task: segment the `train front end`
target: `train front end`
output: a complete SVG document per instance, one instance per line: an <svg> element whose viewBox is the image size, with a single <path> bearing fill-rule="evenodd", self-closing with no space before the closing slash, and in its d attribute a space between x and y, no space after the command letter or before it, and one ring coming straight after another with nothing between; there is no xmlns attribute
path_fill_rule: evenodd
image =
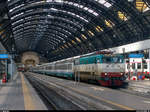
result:
<svg viewBox="0 0 150 112"><path fill-rule="evenodd" d="M124 80L126 79L125 74L125 66L124 59L122 55L118 55L114 56L103 56L101 60L101 62L102 63L98 64L98 68L100 75L100 80L98 80L99 83L104 86L120 86L122 85Z"/></svg>

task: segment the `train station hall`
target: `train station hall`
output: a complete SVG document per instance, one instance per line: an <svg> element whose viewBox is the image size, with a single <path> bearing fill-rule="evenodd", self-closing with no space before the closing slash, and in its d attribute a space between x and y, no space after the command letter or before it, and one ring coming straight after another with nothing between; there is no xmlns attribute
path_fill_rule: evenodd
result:
<svg viewBox="0 0 150 112"><path fill-rule="evenodd" d="M41 110L88 110L111 111L149 111L150 109L150 0L0 0L0 110L7 112L15 110L30 110L34 111Z"/></svg>

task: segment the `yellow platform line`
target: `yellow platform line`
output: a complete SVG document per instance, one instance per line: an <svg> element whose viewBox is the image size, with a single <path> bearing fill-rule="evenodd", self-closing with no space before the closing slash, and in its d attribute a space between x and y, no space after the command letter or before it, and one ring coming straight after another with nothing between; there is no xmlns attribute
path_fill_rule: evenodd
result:
<svg viewBox="0 0 150 112"><path fill-rule="evenodd" d="M25 110L35 110L35 108L32 98L31 98L29 90L26 83L24 79L24 77L22 73L20 73L21 77L22 87L23 91L24 101Z"/></svg>

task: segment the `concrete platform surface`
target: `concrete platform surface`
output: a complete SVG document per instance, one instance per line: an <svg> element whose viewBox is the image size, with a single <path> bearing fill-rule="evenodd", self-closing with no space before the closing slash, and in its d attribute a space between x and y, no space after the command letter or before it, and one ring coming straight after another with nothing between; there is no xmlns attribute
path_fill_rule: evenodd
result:
<svg viewBox="0 0 150 112"><path fill-rule="evenodd" d="M135 91L139 92L143 94L143 93L148 95L149 97L150 93L150 80L138 80L134 81L132 80L130 81L126 81L128 84L129 88L130 88Z"/></svg>
<svg viewBox="0 0 150 112"><path fill-rule="evenodd" d="M150 86L150 80L135 80L137 81L132 80L128 80L127 82L137 84L146 86Z"/></svg>
<svg viewBox="0 0 150 112"><path fill-rule="evenodd" d="M47 109L43 102L38 95L34 89L28 81L24 76L22 73L18 73L13 80L13 81L10 82L5 84L1 84L0 87L0 110L47 110Z"/></svg>

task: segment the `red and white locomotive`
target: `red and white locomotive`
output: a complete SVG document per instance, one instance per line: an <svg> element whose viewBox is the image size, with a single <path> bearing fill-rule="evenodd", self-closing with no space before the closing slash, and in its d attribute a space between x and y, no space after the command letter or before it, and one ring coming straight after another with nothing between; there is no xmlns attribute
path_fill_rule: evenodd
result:
<svg viewBox="0 0 150 112"><path fill-rule="evenodd" d="M142 54L129 54L129 58L127 59L126 60L126 65L125 69L127 75L128 74L129 77L127 78L130 80L137 80L141 79L139 80L144 80L145 78L149 79L150 75L149 76L150 72L149 70L150 66L150 59L144 59L144 55Z"/></svg>

